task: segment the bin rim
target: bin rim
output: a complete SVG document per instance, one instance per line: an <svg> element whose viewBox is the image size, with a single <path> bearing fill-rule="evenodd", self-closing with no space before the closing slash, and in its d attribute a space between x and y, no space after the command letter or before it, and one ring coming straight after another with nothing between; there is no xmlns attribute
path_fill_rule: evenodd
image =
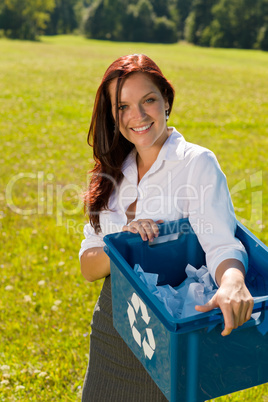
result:
<svg viewBox="0 0 268 402"><path fill-rule="evenodd" d="M104 250L111 260L116 264L118 269L130 280L131 284L148 305L149 307L166 327L173 332L186 332L198 329L217 325L224 322L223 315L219 307L205 313L198 312L194 315L183 318L177 318L172 316L165 308L163 304L153 293L150 293L150 297L148 297L148 289L125 259L119 252L112 242L111 239L116 236L132 238L137 238L141 235L128 232L118 232L111 234L105 235L103 239L106 245ZM191 226L188 218L183 218L179 220L166 222L159 224L159 236L167 234L166 229L172 227L177 230L180 229L181 225L186 224L190 226L189 230L195 233ZM237 230L243 231L263 249L268 253L268 247L263 243L242 224L237 220ZM259 312L263 308L268 309L268 295L260 297L254 297L254 304L253 313Z"/></svg>

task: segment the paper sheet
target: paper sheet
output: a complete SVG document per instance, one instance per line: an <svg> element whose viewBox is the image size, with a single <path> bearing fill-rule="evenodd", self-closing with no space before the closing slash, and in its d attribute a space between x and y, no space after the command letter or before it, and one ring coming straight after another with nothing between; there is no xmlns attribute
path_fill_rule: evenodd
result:
<svg viewBox="0 0 268 402"><path fill-rule="evenodd" d="M184 318L201 313L195 310L195 305L202 305L208 302L216 292L217 288L213 280L206 267L204 266L198 269L188 264L185 270L187 277L179 286L174 288L169 285L159 286L157 284L158 278L158 274L144 272L142 268L138 263L134 267L134 271L147 287L149 291L153 294L164 304L167 311L175 318Z"/></svg>

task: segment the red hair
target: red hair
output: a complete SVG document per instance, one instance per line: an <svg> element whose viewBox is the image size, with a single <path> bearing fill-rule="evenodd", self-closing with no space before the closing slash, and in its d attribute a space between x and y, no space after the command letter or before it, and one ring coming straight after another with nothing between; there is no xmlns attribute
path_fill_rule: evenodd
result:
<svg viewBox="0 0 268 402"><path fill-rule="evenodd" d="M115 121L112 114L112 109L109 91L109 85L115 79L117 79L116 92L116 103L118 104L121 89L125 80L131 74L138 72L146 73L151 79L160 91L164 99L168 101L170 114L174 98L174 90L169 81L165 78L157 65L148 57L142 54L135 54L133 55L123 56L114 61L108 68L97 91L88 136L88 144L93 147L93 155L95 162L89 187L84 197L85 208L90 218L90 222L97 234L100 231L99 214L102 210L108 209L108 205L109 199L113 191L122 179L123 175L121 169L123 162L128 154L135 146L123 137L119 130L119 114L117 107Z"/></svg>

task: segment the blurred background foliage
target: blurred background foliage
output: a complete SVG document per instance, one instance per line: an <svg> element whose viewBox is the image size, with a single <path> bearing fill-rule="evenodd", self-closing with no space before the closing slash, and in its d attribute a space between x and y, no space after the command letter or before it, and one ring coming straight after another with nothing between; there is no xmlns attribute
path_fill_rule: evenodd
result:
<svg viewBox="0 0 268 402"><path fill-rule="evenodd" d="M182 40L201 46L268 50L268 0L108 0L0 0L0 35L10 38L37 40L40 35L77 34L83 34L88 38L114 41L164 43L173 43Z"/></svg>

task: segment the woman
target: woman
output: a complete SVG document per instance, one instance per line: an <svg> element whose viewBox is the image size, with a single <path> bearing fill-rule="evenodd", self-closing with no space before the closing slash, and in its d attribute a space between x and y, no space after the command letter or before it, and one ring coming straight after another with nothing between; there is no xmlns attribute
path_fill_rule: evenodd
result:
<svg viewBox="0 0 268 402"><path fill-rule="evenodd" d="M82 274L89 281L106 278L93 315L89 364L84 385L82 401L140 401L166 401L164 396L112 326L112 313L109 258L103 250L103 235L122 230L140 234L143 240L152 240L158 236L158 223L165 221L188 217L206 254L207 267L219 288L214 297L205 306L195 306L198 311L205 312L219 306L224 316L225 327L221 335L225 336L250 318L254 301L245 285L244 278L247 268L247 256L243 245L234 237L235 227L235 218L225 178L213 153L206 149L187 142L177 130L166 125L173 104L174 90L155 63L145 55L130 55L117 59L108 69L97 92L88 139L92 138L95 163L89 189L85 198L90 220L84 230L85 238L82 242L80 253Z"/></svg>

